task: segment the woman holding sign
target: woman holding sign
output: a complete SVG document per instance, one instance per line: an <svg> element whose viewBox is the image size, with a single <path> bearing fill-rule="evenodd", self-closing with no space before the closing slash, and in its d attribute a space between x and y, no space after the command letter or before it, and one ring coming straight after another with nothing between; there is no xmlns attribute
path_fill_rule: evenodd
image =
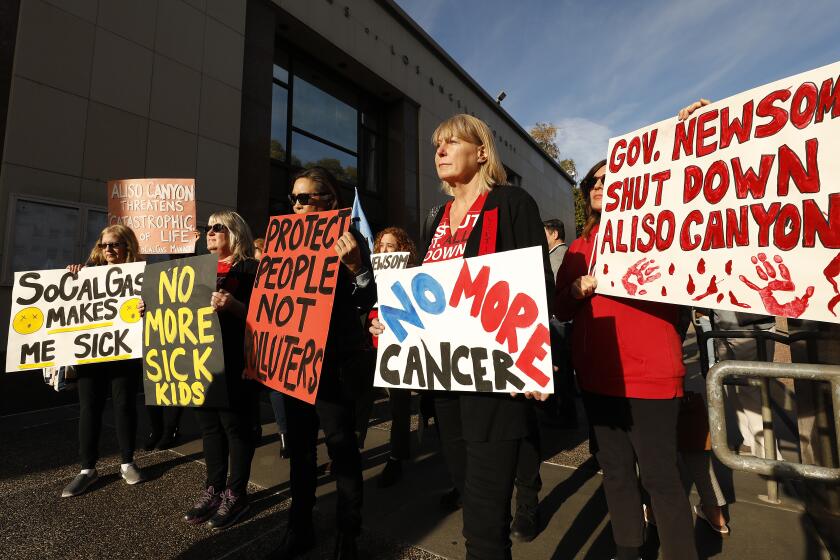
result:
<svg viewBox="0 0 840 560"><path fill-rule="evenodd" d="M184 516L186 523L197 524L207 521L210 528L221 529L236 523L248 509L247 487L253 455L261 434L259 414L259 385L254 381L242 378L245 365L243 344L247 311L258 263L253 259L254 249L251 231L241 216L234 211L221 211L210 215L206 232L207 249L218 257L217 276L217 290L211 294L211 305L218 316L221 329L229 403L227 408L195 407L194 411L201 430L207 473L205 490L195 504Z"/></svg>
<svg viewBox="0 0 840 560"><path fill-rule="evenodd" d="M338 275L323 362L314 406L290 396L284 396L288 427L287 444L290 457L290 482L292 499L288 527L279 547L272 554L279 558L294 558L312 548L315 543L312 518L317 480L317 443L319 426L324 431L325 441L332 464L331 471L337 483L337 520L338 530L334 558L357 558L356 539L361 529L362 475L361 459L355 431L355 407L354 394L358 393L359 374L374 367L363 359L368 346L360 315L369 311L377 298L368 254L361 249L365 244L350 229L336 240L335 249L341 262ZM324 168L313 167L302 171L294 179L290 199L295 215L341 208L339 193L334 177Z"/></svg>
<svg viewBox="0 0 840 560"><path fill-rule="evenodd" d="M98 478L96 466L103 414L109 386L113 402L115 426L121 454L120 474L129 486L145 481L143 474L134 463L137 422L136 399L142 368L140 359L132 359L88 364L77 366L79 403L79 439L81 471L62 492L62 497L78 496L86 491ZM83 267L124 264L140 260L138 241L133 231L124 225L111 225L103 229L85 264L68 265L67 270L75 274Z"/></svg>
<svg viewBox="0 0 840 560"><path fill-rule="evenodd" d="M550 309L553 296L554 280L548 257L547 242L537 204L526 191L506 184L506 173L496 150L491 131L483 121L462 113L439 124L433 135L436 168L444 191L452 197L450 201L431 210L424 228L425 264L456 258L469 257L537 246L542 248L546 293ZM463 528L468 558L511 558L510 524L511 520L510 505L520 453L525 449L523 442L534 433L534 405L521 397L499 393L441 393L435 400L444 456L456 487L463 497ZM372 323L371 334L378 335L384 332L384 324L377 320ZM548 395L526 394L544 400Z"/></svg>
<svg viewBox="0 0 840 560"><path fill-rule="evenodd" d="M644 537L642 502L637 476L637 462L642 485L651 497L664 557L670 559L697 559L690 506L677 467L677 422L685 372L682 360L681 339L677 330L680 308L674 305L604 296L594 293L598 283L595 273L596 243L606 179L606 159L592 167L581 183L587 217L582 235L570 247L558 272L555 314L561 321L573 320L573 362L587 415L595 437L596 456L604 472L603 481L619 560L637 559Z"/></svg>

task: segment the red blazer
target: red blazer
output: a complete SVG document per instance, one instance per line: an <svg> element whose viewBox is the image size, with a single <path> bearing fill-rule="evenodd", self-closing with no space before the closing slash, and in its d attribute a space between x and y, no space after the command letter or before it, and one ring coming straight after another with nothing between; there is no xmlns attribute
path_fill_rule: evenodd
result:
<svg viewBox="0 0 840 560"><path fill-rule="evenodd" d="M667 399L682 396L685 371L682 359L682 343L675 327L678 320L679 306L596 294L583 300L575 300L570 293L570 288L575 279L588 274L597 226L588 239L579 238L572 243L558 272L555 299L555 314L560 321L573 320L572 357L581 390L602 395L650 399Z"/></svg>

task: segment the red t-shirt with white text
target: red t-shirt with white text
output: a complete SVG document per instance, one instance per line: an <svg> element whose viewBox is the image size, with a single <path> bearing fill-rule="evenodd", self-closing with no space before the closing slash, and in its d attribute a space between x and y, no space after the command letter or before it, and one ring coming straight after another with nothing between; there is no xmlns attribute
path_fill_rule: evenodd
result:
<svg viewBox="0 0 840 560"><path fill-rule="evenodd" d="M427 252L423 260L423 264L438 262L463 257L466 243L478 220L487 197L486 193L477 198L468 211L453 236L450 227L450 213L452 201L446 203L444 213L436 230Z"/></svg>

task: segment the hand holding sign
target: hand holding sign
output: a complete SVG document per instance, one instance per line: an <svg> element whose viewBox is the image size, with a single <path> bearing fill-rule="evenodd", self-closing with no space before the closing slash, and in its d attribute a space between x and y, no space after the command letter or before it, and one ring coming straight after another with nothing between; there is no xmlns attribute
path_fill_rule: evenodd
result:
<svg viewBox="0 0 840 560"><path fill-rule="evenodd" d="M571 286L571 295L576 299L580 300L592 295L597 287L598 283L596 277L589 275L578 278Z"/></svg>
<svg viewBox="0 0 840 560"><path fill-rule="evenodd" d="M360 273L362 268L362 261L361 256L357 242L352 232L348 230L343 233L337 240L335 244L335 249L341 261L348 269L352 274L356 275Z"/></svg>

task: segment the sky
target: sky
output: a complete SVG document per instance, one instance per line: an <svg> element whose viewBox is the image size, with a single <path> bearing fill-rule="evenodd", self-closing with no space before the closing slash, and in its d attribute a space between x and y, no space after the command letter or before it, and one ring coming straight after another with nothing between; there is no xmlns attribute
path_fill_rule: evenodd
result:
<svg viewBox="0 0 840 560"><path fill-rule="evenodd" d="M397 0L398 4L436 40L493 98L502 89L508 94L502 105L526 130L539 120L559 126L558 142L562 158L574 158L581 177L594 162L606 157L608 139L676 115L679 109L702 97L718 100L788 76L840 61L840 0L532 0Z"/></svg>

